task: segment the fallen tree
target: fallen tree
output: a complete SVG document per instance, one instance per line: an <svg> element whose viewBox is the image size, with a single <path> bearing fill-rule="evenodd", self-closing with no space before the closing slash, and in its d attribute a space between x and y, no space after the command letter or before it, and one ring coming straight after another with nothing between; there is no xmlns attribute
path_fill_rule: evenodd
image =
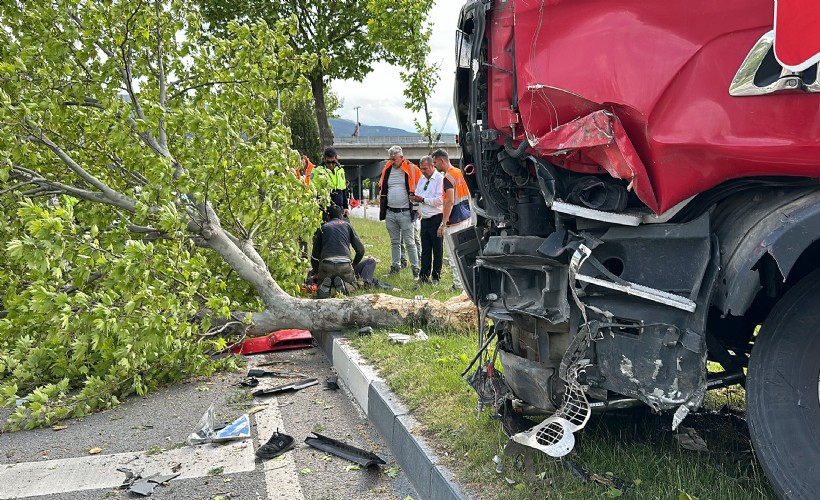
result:
<svg viewBox="0 0 820 500"><path fill-rule="evenodd" d="M116 404L119 398L197 373L208 373L231 360L213 362L207 354L224 349L229 339L201 340L216 324L238 319L250 335L284 327L324 330L363 325L390 327L403 324L461 326L475 317L469 306L461 312L442 303L374 295L319 301L294 296L306 268L299 256L298 241L308 239L319 223L318 201L328 196L299 182L292 173L298 159L275 103L280 89L306 84L297 77L318 60L304 58L287 43L292 24L229 24L227 39L203 34L198 13L183 0L99 3L73 0L47 2L5 2L0 9L0 239L7 256L0 264L0 398L12 409L8 428L33 427ZM214 313L203 318L196 314L206 308Z"/></svg>

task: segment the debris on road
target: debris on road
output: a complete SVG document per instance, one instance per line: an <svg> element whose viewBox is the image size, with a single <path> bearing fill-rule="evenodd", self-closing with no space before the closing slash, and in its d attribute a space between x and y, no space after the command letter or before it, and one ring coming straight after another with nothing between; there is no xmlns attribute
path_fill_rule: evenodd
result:
<svg viewBox="0 0 820 500"><path fill-rule="evenodd" d="M272 332L266 336L245 339L230 348L230 353L246 355L291 349L310 348L314 346L314 340L310 331L295 329L281 330Z"/></svg>
<svg viewBox="0 0 820 500"><path fill-rule="evenodd" d="M295 444L295 441L293 437L289 435L281 433L277 429L273 434L269 440L256 451L256 456L263 459L271 459L280 455L293 448Z"/></svg>
<svg viewBox="0 0 820 500"><path fill-rule="evenodd" d="M290 378L303 378L304 374L298 372L281 370L266 370L255 368L248 370L247 376L251 378L256 377L267 377Z"/></svg>
<svg viewBox="0 0 820 500"><path fill-rule="evenodd" d="M338 380L338 376L336 375L332 375L327 377L326 381L326 385L327 389L333 390L337 390L339 389Z"/></svg>
<svg viewBox="0 0 820 500"><path fill-rule="evenodd" d="M311 378L304 378L291 383L271 388L262 389L252 392L253 396L265 396L272 395L293 390L296 391L318 384L318 380Z"/></svg>
<svg viewBox="0 0 820 500"><path fill-rule="evenodd" d="M348 444L322 435L314 432L315 437L307 437L304 442L310 446L320 450L351 461L358 464L363 467L368 468L377 465L383 465L387 463L384 460L372 452L361 449Z"/></svg>
<svg viewBox="0 0 820 500"><path fill-rule="evenodd" d="M250 437L250 421L249 414L245 413L229 425L217 430L214 422L215 418L213 405L211 405L199 422L194 432L189 435L188 442L191 445L195 445L213 442L224 442L236 440L246 439Z"/></svg>
<svg viewBox="0 0 820 500"><path fill-rule="evenodd" d="M157 485L164 484L180 475L180 473L176 473L169 475L154 474L146 478L142 478L139 472L135 473L133 470L125 468L117 468L117 470L126 474L126 478L120 487L121 489L128 488L129 492L144 496L150 496Z"/></svg>

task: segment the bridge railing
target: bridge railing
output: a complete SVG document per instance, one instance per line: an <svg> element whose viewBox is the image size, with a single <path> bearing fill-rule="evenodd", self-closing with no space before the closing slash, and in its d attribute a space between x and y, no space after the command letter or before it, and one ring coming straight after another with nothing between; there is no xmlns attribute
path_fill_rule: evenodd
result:
<svg viewBox="0 0 820 500"><path fill-rule="evenodd" d="M427 139L422 136L362 136L356 137L350 136L334 137L334 145L422 145L427 144ZM434 145L451 145L457 143L455 134L441 134L441 136L434 138Z"/></svg>

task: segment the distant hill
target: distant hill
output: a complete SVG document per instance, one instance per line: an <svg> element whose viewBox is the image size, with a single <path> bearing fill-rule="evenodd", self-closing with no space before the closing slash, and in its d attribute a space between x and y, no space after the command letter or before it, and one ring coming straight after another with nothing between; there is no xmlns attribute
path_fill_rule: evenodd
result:
<svg viewBox="0 0 820 500"><path fill-rule="evenodd" d="M381 126L374 126L362 124L359 131L359 137L370 136L420 136L420 134L393 127ZM334 136L343 137L352 135L355 128L355 122L351 120L331 118L329 120L330 125L333 130Z"/></svg>

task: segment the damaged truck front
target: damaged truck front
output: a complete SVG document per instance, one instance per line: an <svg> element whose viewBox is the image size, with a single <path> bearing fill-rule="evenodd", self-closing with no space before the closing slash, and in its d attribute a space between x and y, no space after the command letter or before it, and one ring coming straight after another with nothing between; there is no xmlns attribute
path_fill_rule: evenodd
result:
<svg viewBox="0 0 820 500"><path fill-rule="evenodd" d="M820 186L820 80L816 62L789 66L776 53L771 0L648 2L641 0L572 1L472 0L461 9L456 44L457 67L455 101L462 147L461 164L473 197L476 225L453 235L455 252L466 290L481 310L479 361L470 379L483 405L491 405L500 413L549 414L543 422L524 432L506 429L513 440L559 457L573 448L574 436L596 408L642 404L671 412L673 428L702 403L707 389L740 383L746 385L749 424L757 455L775 490L785 498L809 498L820 490ZM719 363L725 371L709 374L707 361ZM503 368L503 376L492 368L497 361Z"/></svg>

